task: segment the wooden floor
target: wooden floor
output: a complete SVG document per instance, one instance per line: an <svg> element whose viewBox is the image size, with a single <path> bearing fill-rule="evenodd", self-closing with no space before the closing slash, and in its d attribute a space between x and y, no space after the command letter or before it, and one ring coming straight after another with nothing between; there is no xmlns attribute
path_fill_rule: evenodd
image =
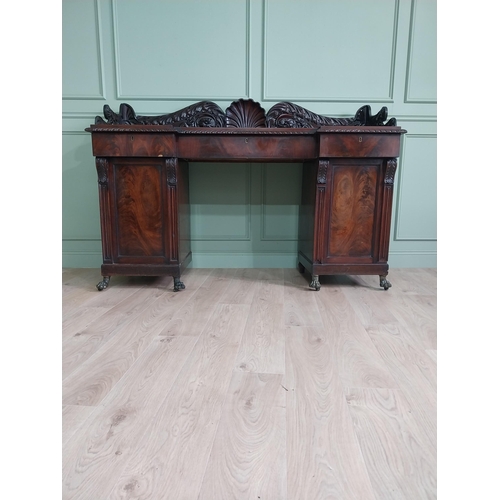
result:
<svg viewBox="0 0 500 500"><path fill-rule="evenodd" d="M319 293L308 288L308 277L293 269L189 269L182 278L187 289L174 294L171 277L153 278L112 277L108 290L99 293L95 288L101 273L95 269L63 269L63 432L63 498L89 500L112 499L192 500L247 499L277 500L376 499L436 499L436 269L392 269L388 276L393 286L388 292L379 288L377 276L321 277L322 287Z"/></svg>

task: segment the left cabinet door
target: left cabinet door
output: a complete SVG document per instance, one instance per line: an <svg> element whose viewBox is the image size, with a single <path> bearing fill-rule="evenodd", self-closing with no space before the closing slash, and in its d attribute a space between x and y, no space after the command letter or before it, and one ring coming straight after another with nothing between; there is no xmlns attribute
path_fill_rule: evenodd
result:
<svg viewBox="0 0 500 500"><path fill-rule="evenodd" d="M168 209L170 205L168 198L170 193L167 187L167 167L164 160L149 158L109 158L109 196L112 237L112 262L118 264L134 264L138 265L165 264L170 263L169 247L167 239L169 232L169 219L171 215Z"/></svg>

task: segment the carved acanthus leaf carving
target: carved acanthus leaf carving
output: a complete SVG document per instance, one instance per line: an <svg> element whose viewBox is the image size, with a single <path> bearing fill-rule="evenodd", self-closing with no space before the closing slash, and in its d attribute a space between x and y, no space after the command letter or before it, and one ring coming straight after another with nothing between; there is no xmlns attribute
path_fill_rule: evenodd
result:
<svg viewBox="0 0 500 500"><path fill-rule="evenodd" d="M176 173L177 159L175 158L167 158L166 160L167 172L167 181L168 185L173 186L177 185L177 178Z"/></svg>
<svg viewBox="0 0 500 500"><path fill-rule="evenodd" d="M103 109L104 116L109 124L146 125L173 125L183 127L225 127L225 114L221 108L215 103L208 101L202 101L182 109L173 113L157 116L146 116L136 115L132 107L125 103L120 104L119 114L114 113L107 104ZM96 117L96 124L107 123L100 117Z"/></svg>
<svg viewBox="0 0 500 500"><path fill-rule="evenodd" d="M318 170L317 177L317 183L320 184L326 184L327 174L328 167L329 163L327 160L319 160Z"/></svg>
<svg viewBox="0 0 500 500"><path fill-rule="evenodd" d="M386 171L384 179L384 184L388 186L389 187L393 187L394 183L394 180L397 167L397 159L391 159L386 162L388 163L387 164Z"/></svg>
<svg viewBox="0 0 500 500"><path fill-rule="evenodd" d="M236 128L254 128L265 127L266 123L266 119L265 110L256 102L251 99L246 100L240 99L233 102L226 110L226 123L227 127Z"/></svg>
<svg viewBox="0 0 500 500"><path fill-rule="evenodd" d="M106 159L100 157L96 157L96 166L98 178L98 184L104 187L108 187L108 179L107 175L108 163Z"/></svg>
<svg viewBox="0 0 500 500"><path fill-rule="evenodd" d="M354 117L346 118L335 118L322 116L312 112L298 105L288 102L282 102L273 106L268 112L266 116L266 124L268 127L291 128L317 128L321 126L346 125L359 126L377 126L384 125L388 112L387 107L382 107L380 111L375 115L371 115L371 107L366 105L359 108ZM386 126L396 126L396 121L394 117L385 124Z"/></svg>
<svg viewBox="0 0 500 500"><path fill-rule="evenodd" d="M354 117L344 118L337 118L322 116L290 102L281 102L275 105L268 111L267 116L261 105L251 99L240 99L235 101L224 111L216 104L210 101L202 101L170 114L155 116L138 116L130 104L122 103L118 113L113 112L109 106L105 105L103 109L104 118L97 116L94 124L133 125L170 125L182 127L268 128L318 128L322 126L396 126L396 119L392 118L386 122L388 111L384 105L377 114L371 115L371 106L367 105L360 107Z"/></svg>

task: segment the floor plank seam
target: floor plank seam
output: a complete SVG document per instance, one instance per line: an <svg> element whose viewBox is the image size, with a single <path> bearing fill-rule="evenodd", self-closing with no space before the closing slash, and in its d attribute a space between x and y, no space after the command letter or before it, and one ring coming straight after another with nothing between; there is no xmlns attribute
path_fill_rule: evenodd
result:
<svg viewBox="0 0 500 500"><path fill-rule="evenodd" d="M368 469L367 460L363 452L360 441L358 433L353 419L351 410L349 405L347 401L347 396L345 392L345 387L342 388L344 395L344 399L346 407L347 405L347 410L350 417L357 445L358 453L362 460L373 494L374 498L377 498L376 492L376 488L370 473Z"/></svg>
<svg viewBox="0 0 500 500"><path fill-rule="evenodd" d="M205 477L212 455L213 450L217 437L221 420L223 416L223 412L226 401L230 390L232 377L233 377L234 369L230 372L232 376L228 377L228 378L226 391L220 408L220 412L218 421L213 436L212 442L210 447L210 451L207 456L207 460L205 464L204 470L200 484L200 488L198 492L196 497L199 498L202 492ZM239 340L240 344L239 348L235 352L234 357L232 362L234 367L236 365L236 361L238 358L239 350L241 347L244 334L246 326L249 320L249 312L246 321ZM203 333L203 331L200 335L200 338Z"/></svg>

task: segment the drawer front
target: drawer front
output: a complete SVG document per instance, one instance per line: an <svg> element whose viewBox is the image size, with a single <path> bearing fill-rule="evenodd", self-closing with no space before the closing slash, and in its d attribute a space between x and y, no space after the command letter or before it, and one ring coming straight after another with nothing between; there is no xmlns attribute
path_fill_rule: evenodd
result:
<svg viewBox="0 0 500 500"><path fill-rule="evenodd" d="M92 134L93 156L112 157L176 157L176 143L174 134L144 133L125 133L95 132Z"/></svg>
<svg viewBox="0 0 500 500"><path fill-rule="evenodd" d="M328 134L320 134L319 157L341 157L374 158L390 158L399 156L400 148L400 134L360 134L353 133L347 134L332 133Z"/></svg>

